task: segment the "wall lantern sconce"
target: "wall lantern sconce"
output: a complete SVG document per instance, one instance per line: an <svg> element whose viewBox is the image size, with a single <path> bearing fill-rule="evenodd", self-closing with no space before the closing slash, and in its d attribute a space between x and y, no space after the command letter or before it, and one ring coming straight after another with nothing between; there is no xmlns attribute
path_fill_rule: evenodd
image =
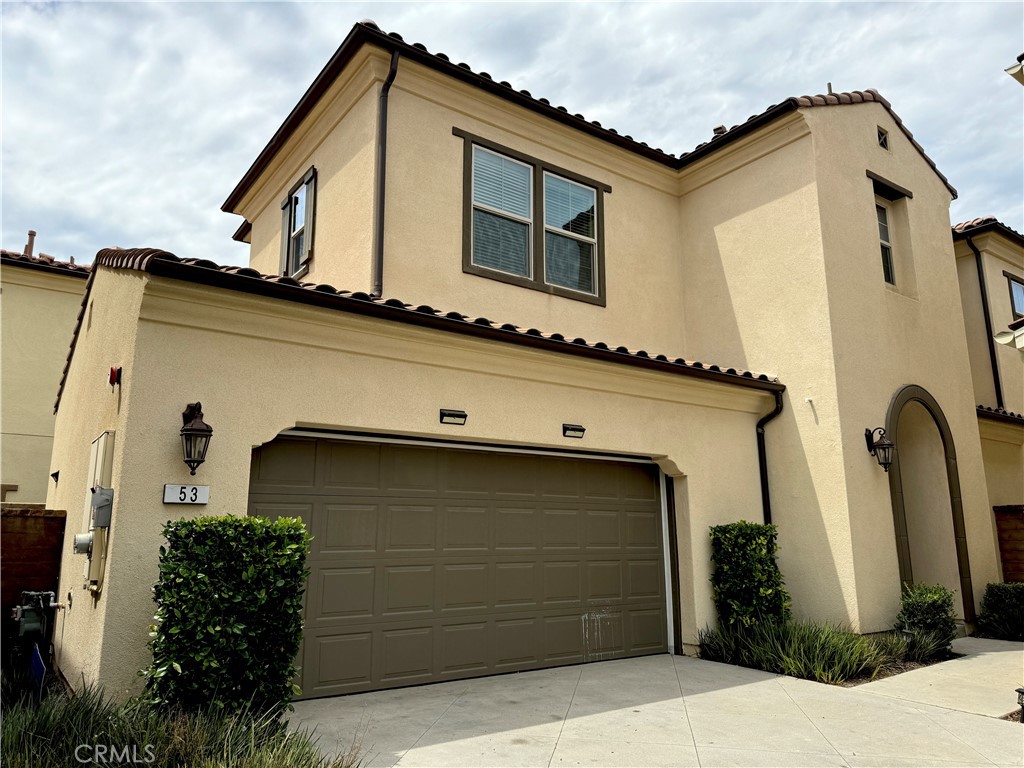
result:
<svg viewBox="0 0 1024 768"><path fill-rule="evenodd" d="M205 461L206 454L213 431L212 427L204 422L201 403L197 402L188 405L182 414L183 426L180 431L183 453L183 460L190 469L192 475L196 475L196 468Z"/></svg>
<svg viewBox="0 0 1024 768"><path fill-rule="evenodd" d="M868 450L871 455L875 456L880 466L888 473L892 460L894 446L893 442L888 439L884 428L865 429L865 437ZM874 436L876 432L879 433L877 439Z"/></svg>
<svg viewBox="0 0 1024 768"><path fill-rule="evenodd" d="M562 426L562 431L563 437L572 438L583 438L586 430L584 426L576 424L570 424L564 423Z"/></svg>
<svg viewBox="0 0 1024 768"><path fill-rule="evenodd" d="M440 409L440 423L443 424L457 425L461 426L466 424L468 416L466 412L461 410L447 409Z"/></svg>
<svg viewBox="0 0 1024 768"><path fill-rule="evenodd" d="M1017 697L1017 702L1021 709L1021 723L1024 724L1024 687L1020 687L1016 689Z"/></svg>

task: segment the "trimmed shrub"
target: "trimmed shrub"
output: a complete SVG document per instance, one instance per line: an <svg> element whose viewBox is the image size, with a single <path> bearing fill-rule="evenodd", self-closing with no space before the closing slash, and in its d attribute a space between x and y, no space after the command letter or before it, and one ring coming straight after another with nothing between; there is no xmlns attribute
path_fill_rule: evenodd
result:
<svg viewBox="0 0 1024 768"><path fill-rule="evenodd" d="M288 705L296 668L293 663L302 638L302 597L308 572L305 567L310 539L300 519L229 516L172 521L163 528L169 546L160 548L159 580L153 590L157 609L151 634L152 665L142 672L150 702L185 710L215 709L279 713Z"/></svg>
<svg viewBox="0 0 1024 768"><path fill-rule="evenodd" d="M762 622L783 623L790 617L790 599L776 561L777 543L777 530L775 525L740 522L711 527L712 557L715 569L711 578L714 598L720 621L724 625L740 624L746 626Z"/></svg>
<svg viewBox="0 0 1024 768"><path fill-rule="evenodd" d="M978 630L980 634L991 638L1016 641L1024 641L1024 582L987 584L982 601L980 614L978 618Z"/></svg>
<svg viewBox="0 0 1024 768"><path fill-rule="evenodd" d="M957 625L953 605L953 592L943 586L922 584L908 585L904 584L901 600L902 605L895 624L897 630L910 632L914 637L907 641L914 661L922 661L949 652L952 641L956 636ZM925 654L928 648L935 648L931 656Z"/></svg>

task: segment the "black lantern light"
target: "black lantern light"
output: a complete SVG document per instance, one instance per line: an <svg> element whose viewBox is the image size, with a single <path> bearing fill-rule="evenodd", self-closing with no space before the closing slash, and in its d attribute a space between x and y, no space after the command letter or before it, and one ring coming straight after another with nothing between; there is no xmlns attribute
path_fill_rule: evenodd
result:
<svg viewBox="0 0 1024 768"><path fill-rule="evenodd" d="M895 446L892 441L887 438L885 429L880 427L878 428L865 430L865 437L868 450L871 455L875 456L880 466L888 473L892 461L893 451ZM874 436L877 431L878 437Z"/></svg>
<svg viewBox="0 0 1024 768"><path fill-rule="evenodd" d="M212 427L204 422L201 403L197 402L188 405L182 414L183 426L180 431L184 461L191 471L192 476L196 474L196 468L205 461L206 454L213 431Z"/></svg>
<svg viewBox="0 0 1024 768"><path fill-rule="evenodd" d="M1024 687L1020 687L1016 689L1018 705L1021 707L1021 711L1020 722L1024 725Z"/></svg>

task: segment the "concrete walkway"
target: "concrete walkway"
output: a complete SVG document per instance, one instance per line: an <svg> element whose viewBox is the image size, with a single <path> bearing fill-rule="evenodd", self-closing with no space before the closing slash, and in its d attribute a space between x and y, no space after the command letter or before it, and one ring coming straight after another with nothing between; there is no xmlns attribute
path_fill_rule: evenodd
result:
<svg viewBox="0 0 1024 768"><path fill-rule="evenodd" d="M291 724L316 730L322 749L347 752L356 739L366 766L858 766L1024 766L1024 726L975 712L1004 714L1015 707L1014 688L1024 683L1024 655L1021 645L971 640L957 642L972 655L901 676L854 688L840 688L692 658L661 655L296 703Z"/></svg>

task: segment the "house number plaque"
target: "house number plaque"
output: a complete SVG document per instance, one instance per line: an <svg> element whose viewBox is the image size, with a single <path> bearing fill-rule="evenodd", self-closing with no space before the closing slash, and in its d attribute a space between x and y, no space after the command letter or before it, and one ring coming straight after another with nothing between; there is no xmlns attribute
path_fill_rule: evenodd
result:
<svg viewBox="0 0 1024 768"><path fill-rule="evenodd" d="M163 500L164 504L207 504L209 500L209 486L187 485L177 485L165 484Z"/></svg>

